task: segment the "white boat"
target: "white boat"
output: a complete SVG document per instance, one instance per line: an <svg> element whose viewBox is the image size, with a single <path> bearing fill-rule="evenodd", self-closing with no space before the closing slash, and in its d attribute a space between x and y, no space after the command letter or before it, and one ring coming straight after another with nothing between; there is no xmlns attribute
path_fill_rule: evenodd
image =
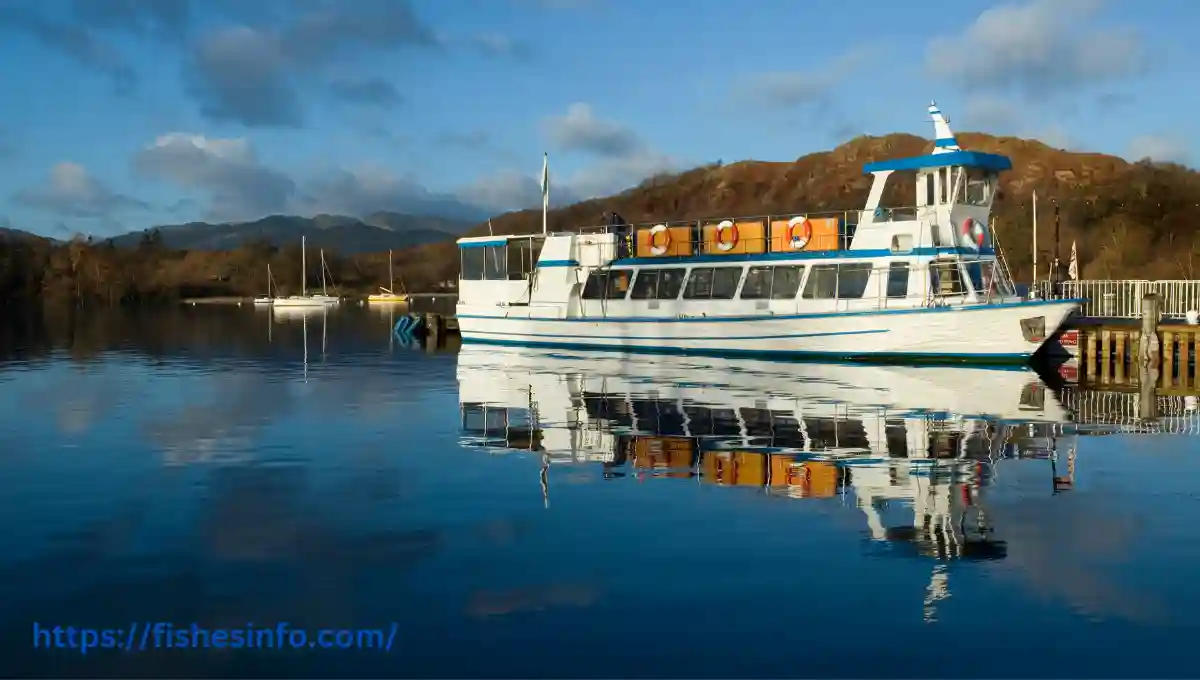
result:
<svg viewBox="0 0 1200 680"><path fill-rule="evenodd" d="M326 301L321 299L316 296L307 295L306 245L306 237L302 236L302 284L301 295L297 296L277 297L274 301L272 306L276 308L289 307L322 307L326 305Z"/></svg>
<svg viewBox="0 0 1200 680"><path fill-rule="evenodd" d="M380 293L370 294L367 298L367 302L372 304L389 303L400 303L408 301L408 295L405 293L394 293L394 283L393 272L392 251L389 249L389 287L386 288L380 287Z"/></svg>
<svg viewBox="0 0 1200 680"><path fill-rule="evenodd" d="M340 297L328 295L326 280L326 273L328 269L322 250L320 252L322 287L322 293L311 296L327 305L335 305L340 303Z"/></svg>
<svg viewBox="0 0 1200 680"><path fill-rule="evenodd" d="M1079 306L1080 300L1030 300L1017 294L989 220L1000 172L1012 168L1008 157L960 149L941 111L933 104L928 108L935 130L934 151L929 155L870 163L863 168L874 180L863 210L726 218L632 226L617 218L605 226L534 235L485 236L459 239L461 266L456 312L463 342L667 353L941 361L1019 362L1028 360ZM896 172L916 173L916 198L911 207L884 207L884 189Z"/></svg>
<svg viewBox="0 0 1200 680"><path fill-rule="evenodd" d="M270 263L267 264L268 284L268 294L265 296L261 296L254 298L254 305L269 305L273 304L275 298L274 293L276 289L274 285L273 279L270 268Z"/></svg>

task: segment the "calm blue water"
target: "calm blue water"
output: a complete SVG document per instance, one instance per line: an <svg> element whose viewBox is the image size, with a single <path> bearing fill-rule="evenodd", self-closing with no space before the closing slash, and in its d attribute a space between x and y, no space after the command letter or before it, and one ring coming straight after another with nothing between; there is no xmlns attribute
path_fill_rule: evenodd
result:
<svg viewBox="0 0 1200 680"><path fill-rule="evenodd" d="M0 669L9 676L534 677L1193 676L1200 565L1200 451L1189 435L1074 435L1085 394L1064 394L1062 403L1032 373L950 369L868 368L486 350L428 353L390 341L387 316L356 308L306 320L275 320L254 310L189 308L153 314L34 319L14 325L0 344ZM396 627L391 652L332 650L34 650L32 624L116 628L156 621L186 626Z"/></svg>

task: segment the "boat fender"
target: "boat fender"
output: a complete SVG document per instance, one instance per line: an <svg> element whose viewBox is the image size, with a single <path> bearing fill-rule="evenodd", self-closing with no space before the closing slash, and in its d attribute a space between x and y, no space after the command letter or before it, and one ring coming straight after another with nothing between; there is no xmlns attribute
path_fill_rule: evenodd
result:
<svg viewBox="0 0 1200 680"><path fill-rule="evenodd" d="M651 252L654 256L666 254L671 243L671 234L665 224L657 224L649 231L650 237ZM664 238L660 246L658 242L658 235L663 234Z"/></svg>
<svg viewBox="0 0 1200 680"><path fill-rule="evenodd" d="M961 231L962 239L967 243L978 249L982 248L986 239L986 231L983 224L969 217L963 220Z"/></svg>
<svg viewBox="0 0 1200 680"><path fill-rule="evenodd" d="M807 220L806 216L797 216L788 221L790 242L791 248L797 250L803 249L811 239L812 233L811 223Z"/></svg>
<svg viewBox="0 0 1200 680"><path fill-rule="evenodd" d="M739 241L739 232L737 227L731 220L724 220L717 225L716 233L715 237L717 248L722 251L728 251L733 249ZM729 241L724 240L723 236L727 231L731 232L731 237Z"/></svg>

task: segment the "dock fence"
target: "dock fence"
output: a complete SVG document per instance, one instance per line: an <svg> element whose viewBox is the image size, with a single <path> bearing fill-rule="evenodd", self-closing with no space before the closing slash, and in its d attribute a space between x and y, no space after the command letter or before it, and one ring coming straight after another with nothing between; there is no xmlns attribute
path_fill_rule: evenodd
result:
<svg viewBox="0 0 1200 680"><path fill-rule="evenodd" d="M1200 311L1200 280L1078 280L1062 282L1057 288L1049 281L1038 281L1032 288L1044 299L1082 298L1086 300L1080 311L1081 316L1093 318L1140 318L1143 297L1149 293L1157 293L1161 299L1161 317L1183 319L1189 311Z"/></svg>

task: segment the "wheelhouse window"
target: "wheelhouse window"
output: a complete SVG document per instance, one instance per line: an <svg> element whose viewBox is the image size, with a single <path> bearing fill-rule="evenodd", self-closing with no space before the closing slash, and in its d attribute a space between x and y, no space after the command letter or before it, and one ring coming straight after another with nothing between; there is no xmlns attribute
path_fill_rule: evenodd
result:
<svg viewBox="0 0 1200 680"><path fill-rule="evenodd" d="M591 272L585 284L582 293L582 299L625 299L632 277L632 271L625 269L610 270Z"/></svg>
<svg viewBox="0 0 1200 680"><path fill-rule="evenodd" d="M910 267L908 262L893 262L889 265L887 285L887 298L903 298L907 297L910 272Z"/></svg>
<svg viewBox="0 0 1200 680"><path fill-rule="evenodd" d="M698 267L690 269L683 295L684 299L733 299L740 281L742 272L742 267Z"/></svg>
<svg viewBox="0 0 1200 680"><path fill-rule="evenodd" d="M668 268L666 269L644 269L638 270L630 295L630 299L639 300L660 299L676 299L679 295L687 270L682 268Z"/></svg>
<svg viewBox="0 0 1200 680"><path fill-rule="evenodd" d="M991 204L996 182L995 174L979 168L965 168L965 188L963 193L962 202L969 205L986 206Z"/></svg>
<svg viewBox="0 0 1200 680"><path fill-rule="evenodd" d="M929 268L930 278L933 294L939 296L963 295L968 291L962 276L958 261L934 261Z"/></svg>

